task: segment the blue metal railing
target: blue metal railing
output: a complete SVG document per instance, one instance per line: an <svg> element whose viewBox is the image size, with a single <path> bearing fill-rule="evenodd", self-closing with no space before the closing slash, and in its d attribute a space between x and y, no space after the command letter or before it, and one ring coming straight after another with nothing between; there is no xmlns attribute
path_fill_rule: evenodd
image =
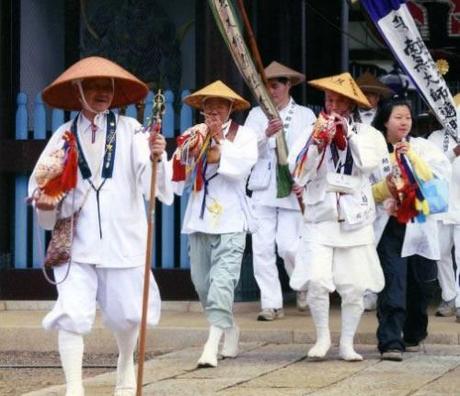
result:
<svg viewBox="0 0 460 396"><path fill-rule="evenodd" d="M17 174L15 178L14 193L14 223L13 258L12 262L14 269L35 268L41 267L43 258L45 234L42 230L36 231L39 229L35 223L35 218L30 218L25 201L27 197L27 187L29 174ZM188 196L177 197L173 205L169 206L161 205L161 227L156 224L157 241L161 241L158 245L161 250L161 255L156 248L151 264L158 268L189 268L188 249L188 244L186 235L178 236ZM33 114L28 114L27 109L28 99L26 93L18 93L17 98L16 123L15 139L20 140L37 139L47 139L47 131L54 131L65 122L65 112L58 109L47 109L39 93L35 98ZM183 103L177 115L174 110L174 95L170 90L165 91L166 107L163 126L163 132L166 138L172 138L192 125L192 109ZM144 121L151 116L152 109L153 93L149 92L145 100ZM126 108L125 114L132 117L137 118L137 108L133 104ZM33 128L30 133L28 129L29 119L33 119ZM47 125L47 111L51 111L50 120L50 125ZM187 89L181 93L181 99L190 93ZM70 118L75 117L77 113L72 111ZM176 219L175 213L180 213L180 218ZM29 254L28 249L32 249L32 255ZM177 247L175 241L180 241ZM43 246L36 246L39 242ZM175 206L181 209L176 211ZM28 260L31 255L32 261ZM161 262L157 259L161 257ZM174 128L178 125L179 129Z"/></svg>

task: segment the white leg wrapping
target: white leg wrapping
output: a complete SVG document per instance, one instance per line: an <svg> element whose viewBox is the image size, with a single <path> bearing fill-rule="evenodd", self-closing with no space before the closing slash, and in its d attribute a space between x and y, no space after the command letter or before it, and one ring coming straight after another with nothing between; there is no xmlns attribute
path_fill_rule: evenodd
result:
<svg viewBox="0 0 460 396"><path fill-rule="evenodd" d="M362 315L363 310L361 306L357 304L343 304L341 310L342 323L342 327L339 350L340 357L344 360L349 361L360 361L364 358L359 354L355 352L353 345L353 340Z"/></svg>
<svg viewBox="0 0 460 396"><path fill-rule="evenodd" d="M136 392L136 380L134 364L134 359L133 357L137 342L139 327L134 328L123 332L119 331L114 333L118 348L119 354L117 364L117 381L114 396L134 396Z"/></svg>
<svg viewBox="0 0 460 396"><path fill-rule="evenodd" d="M239 352L239 339L240 331L238 326L235 323L234 326L224 330L224 341L222 350L221 355L225 358L233 358L237 356Z"/></svg>
<svg viewBox="0 0 460 396"><path fill-rule="evenodd" d="M58 342L60 357L66 380L66 396L84 396L84 391L82 379L82 365L84 345L82 335L61 330L58 334Z"/></svg>
<svg viewBox="0 0 460 396"><path fill-rule="evenodd" d="M210 326L208 339L204 347L202 354L197 363L198 367L217 367L217 359L219 343L224 331L223 329L213 325Z"/></svg>
<svg viewBox="0 0 460 396"><path fill-rule="evenodd" d="M308 357L313 358L323 358L327 353L331 345L331 342L329 326L329 294L326 290L326 292L312 296L309 292L308 299L311 315L313 319L316 331L316 343L308 352Z"/></svg>

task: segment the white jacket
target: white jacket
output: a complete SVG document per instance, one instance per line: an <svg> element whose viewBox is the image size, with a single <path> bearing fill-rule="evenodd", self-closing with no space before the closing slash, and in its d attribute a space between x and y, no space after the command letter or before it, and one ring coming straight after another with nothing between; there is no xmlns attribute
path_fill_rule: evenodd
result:
<svg viewBox="0 0 460 396"><path fill-rule="evenodd" d="M438 232L437 222L434 216L427 216L426 222L420 223L416 221L410 222L406 225L406 229L401 256L406 257L416 254L434 260L440 259ZM436 177L448 179L450 177L451 167L447 157L438 149L424 138L410 138L409 142L411 147L418 156L426 162ZM382 204L377 204L377 218L374 224L374 229L376 237L377 243L379 242L389 218L388 214L385 210ZM373 173L371 179L375 182L383 180L391 170L387 163L381 163L379 169Z"/></svg>
<svg viewBox="0 0 460 396"><path fill-rule="evenodd" d="M100 190L99 203L102 237L100 235L96 194L87 181L83 179L79 169L76 188L64 198L60 217L67 217L80 207L85 195L89 192L76 224L72 249L72 261L110 268L125 268L145 265L145 257L147 226L144 198L148 199L150 191L151 166L147 134L135 133L141 126L135 119L123 116L116 116L117 121L115 158L112 178L108 178ZM157 185L157 197L166 204L172 204L173 198L170 171L164 153L163 161L158 164ZM78 133L82 142L84 152L92 172L95 186L99 186L100 180L94 176L95 170L92 165L97 163L97 169L104 154L104 142L100 147L99 160L91 161L89 145L85 147L85 140L80 127L89 123L81 114L78 124ZM62 133L71 129L70 121L57 128L40 157L39 161L50 153L63 145ZM56 220L56 211L45 211L37 210L40 224L44 229L52 229ZM106 126L106 116L102 116L99 133L103 134L103 141L105 142ZM36 183L33 172L29 182L29 195L36 189Z"/></svg>
<svg viewBox="0 0 460 396"><path fill-rule="evenodd" d="M277 207L296 210L300 210L298 201L294 193L284 198L276 198L277 191L276 182L276 137L266 138L265 131L268 125L268 120L260 107L255 107L250 112L246 120L245 125L253 129L257 134L259 154L259 158L251 174L249 182L249 187L251 190L252 178L263 179L267 181L267 187L261 189L253 190L251 201L254 203L266 206ZM289 152L291 152L291 148L295 142L303 137L306 141L310 135L316 117L313 112L307 107L298 105L291 98L287 106L280 111L280 116L284 124L289 126L285 133L285 138Z"/></svg>
<svg viewBox="0 0 460 396"><path fill-rule="evenodd" d="M208 164L205 177L208 181L206 198L204 185L200 191L191 192L184 217L182 229L182 233L187 234L198 232L213 234L240 232L252 230L251 215L247 197L245 191L246 181L251 169L257 160L257 137L251 128L239 126L234 141L222 139L220 163ZM183 194L186 182L173 182L174 192L179 195ZM224 127L224 137L229 132L230 121ZM204 210L202 219L200 216L203 204ZM216 144L213 140L212 145Z"/></svg>
<svg viewBox="0 0 460 396"><path fill-rule="evenodd" d="M448 140L447 151L444 152L444 138L445 135L444 130L438 130L431 133L428 139L430 142L434 143L437 148L443 151L444 153L451 163L452 167L452 172L449 184L449 212L435 215L438 220L442 220L446 224L460 224L460 157L456 156L453 150L457 145L454 139L448 134Z"/></svg>
<svg viewBox="0 0 460 396"><path fill-rule="evenodd" d="M315 231L305 236L322 244L335 247L341 247L354 246L374 243L372 224L375 217L375 206L372 195L369 176L388 155L386 143L381 133L372 127L364 124L356 123L348 128L350 132L348 142L353 161L352 176L356 185L356 191L352 194L340 194L331 191L327 178L329 173L337 173L332 157L330 146L327 147L324 157L319 153L316 145L311 145L308 150L306 162L303 169L303 173L295 179L298 184L305 186L303 198L305 205L304 219L306 223L313 225ZM339 153L339 162L344 163L346 155L346 150ZM296 163L294 154L290 159L291 168ZM297 147L303 146L305 141L296 144Z"/></svg>

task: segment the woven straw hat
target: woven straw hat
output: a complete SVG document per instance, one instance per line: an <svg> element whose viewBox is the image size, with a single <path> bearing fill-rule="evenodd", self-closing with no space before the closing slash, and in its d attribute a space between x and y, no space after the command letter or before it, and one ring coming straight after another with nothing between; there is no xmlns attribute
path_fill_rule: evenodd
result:
<svg viewBox="0 0 460 396"><path fill-rule="evenodd" d="M453 100L455 104L456 107L460 107L460 93L457 93L453 98Z"/></svg>
<svg viewBox="0 0 460 396"><path fill-rule="evenodd" d="M217 80L192 94L187 96L183 99L184 103L185 103L194 108L201 109L203 105L203 101L207 98L213 97L216 98L221 98L229 100L233 103L232 110L235 111L239 111L248 109L250 107L250 103L237 94L220 80Z"/></svg>
<svg viewBox="0 0 460 396"><path fill-rule="evenodd" d="M369 72L366 72L360 76L356 80L356 82L361 89L365 93L372 93L377 94L381 96L386 99L391 97L395 93L391 89L381 82L373 75Z"/></svg>
<svg viewBox="0 0 460 396"><path fill-rule="evenodd" d="M282 77L287 78L290 80L292 86L297 85L305 81L305 75L302 74L294 70L275 61L273 61L264 69L267 80L269 79L278 78Z"/></svg>
<svg viewBox="0 0 460 396"><path fill-rule="evenodd" d="M346 72L341 74L319 79L309 81L308 84L309 84L318 89L325 91L328 90L340 94L353 100L358 106L363 107L370 108L371 106L366 97L354 80L350 74L351 73Z"/></svg>
<svg viewBox="0 0 460 396"><path fill-rule="evenodd" d="M56 80L43 90L42 96L44 101L50 106L67 110L80 110L82 107L79 97L75 90L74 83L75 80L91 78L114 78L114 97L110 107L118 107L123 106L141 101L148 94L148 86L123 68L113 62L101 57L87 57L79 61L71 66L59 76Z"/></svg>

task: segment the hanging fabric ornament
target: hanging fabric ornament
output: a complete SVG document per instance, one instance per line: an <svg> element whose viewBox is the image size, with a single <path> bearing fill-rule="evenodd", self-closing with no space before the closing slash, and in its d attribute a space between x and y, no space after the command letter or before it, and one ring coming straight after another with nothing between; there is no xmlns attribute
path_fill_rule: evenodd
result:
<svg viewBox="0 0 460 396"><path fill-rule="evenodd" d="M62 148L53 151L47 156L46 156L37 164L34 176L37 183L37 188L30 199L53 206L55 206L62 200L66 193L76 187L78 164L78 156L75 137L71 132L67 131L62 136L64 143Z"/></svg>

